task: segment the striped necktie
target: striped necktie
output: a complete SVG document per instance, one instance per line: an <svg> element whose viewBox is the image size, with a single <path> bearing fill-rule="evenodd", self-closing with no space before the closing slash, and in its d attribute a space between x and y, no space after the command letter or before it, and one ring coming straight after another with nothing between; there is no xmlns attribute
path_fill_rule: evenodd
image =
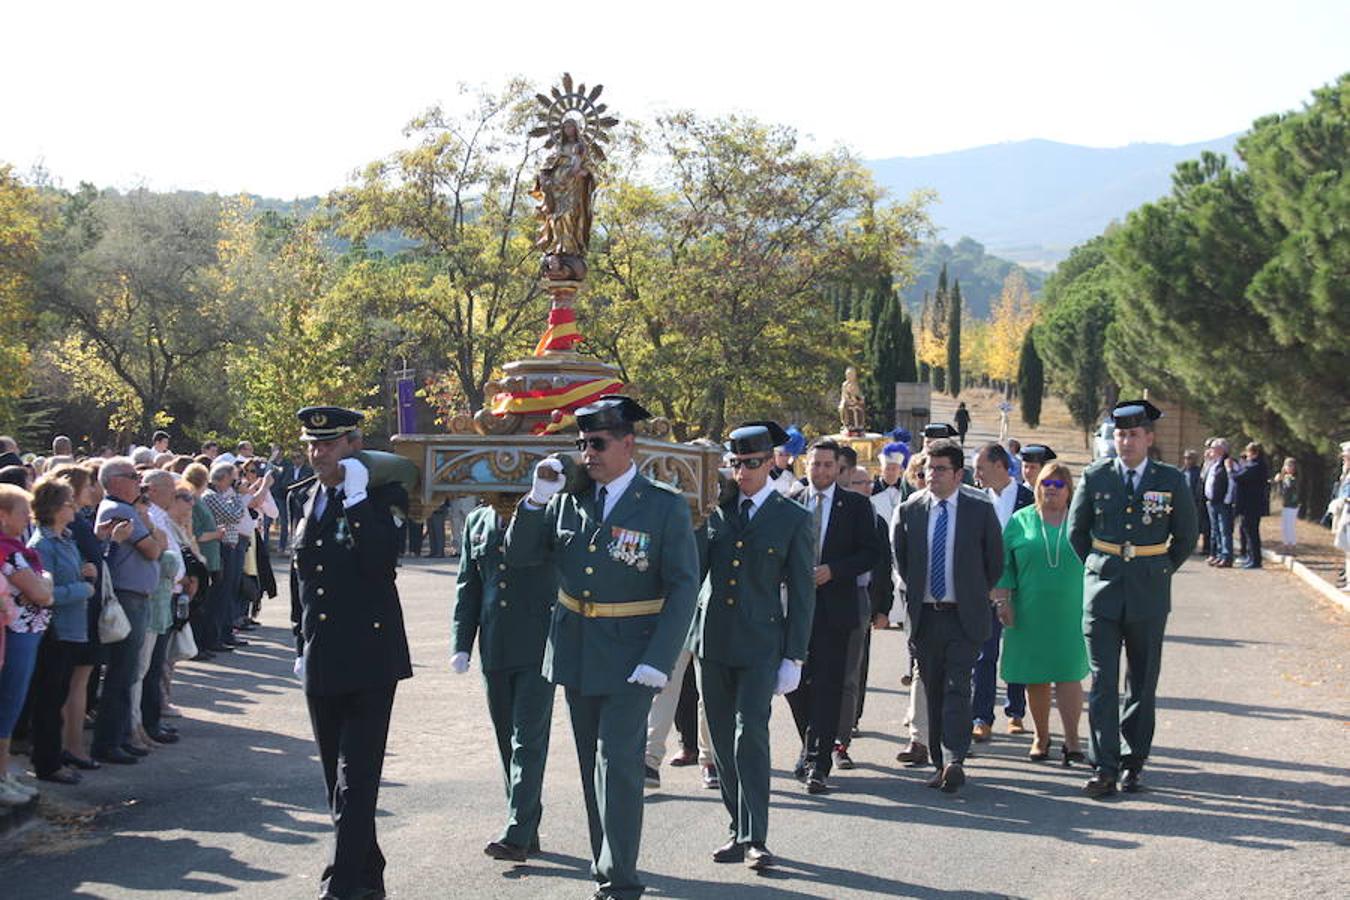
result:
<svg viewBox="0 0 1350 900"><path fill-rule="evenodd" d="M949 525L949 515L947 501L942 499L939 504L939 511L935 526L930 549L930 592L935 601L943 601L947 593L945 566L947 548L946 544Z"/></svg>
<svg viewBox="0 0 1350 900"><path fill-rule="evenodd" d="M815 560L817 564L820 562L822 546L823 505L824 493L817 491L814 495L813 520L813 532L815 539Z"/></svg>

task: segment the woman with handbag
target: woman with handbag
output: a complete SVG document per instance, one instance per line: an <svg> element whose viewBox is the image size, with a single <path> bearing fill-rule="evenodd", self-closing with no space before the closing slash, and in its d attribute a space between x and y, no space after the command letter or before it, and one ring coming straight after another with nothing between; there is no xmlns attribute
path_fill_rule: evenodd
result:
<svg viewBox="0 0 1350 900"><path fill-rule="evenodd" d="M94 567L82 561L79 549L68 528L76 513L74 493L68 481L46 475L34 486L33 513L39 527L28 544L38 552L45 570L52 575L53 587L52 620L40 645L29 693L29 704L32 710L32 762L37 779L75 785L81 780L78 772L69 769L62 753L62 710L68 694L71 675L77 655L87 641L88 628L87 605L94 592Z"/></svg>
<svg viewBox="0 0 1350 900"><path fill-rule="evenodd" d="M6 626L5 664L0 670L0 805L17 806L25 804L37 796L37 788L21 782L9 773L11 734L23 707L42 637L49 623L52 592L50 579L46 577L38 554L23 545L21 538L31 523L30 493L12 484L0 484L0 571L9 583L9 598L18 608L17 616Z"/></svg>

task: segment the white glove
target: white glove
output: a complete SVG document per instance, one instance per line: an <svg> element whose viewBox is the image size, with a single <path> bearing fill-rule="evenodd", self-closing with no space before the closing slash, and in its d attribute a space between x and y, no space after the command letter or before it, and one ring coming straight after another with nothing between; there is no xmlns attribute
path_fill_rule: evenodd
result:
<svg viewBox="0 0 1350 900"><path fill-rule="evenodd" d="M790 659L783 659L779 666L774 693L780 696L794 691L799 687L802 666Z"/></svg>
<svg viewBox="0 0 1350 900"><path fill-rule="evenodd" d="M353 457L341 459L338 463L344 471L344 480L342 486L344 497L343 508L349 508L365 500L369 479L369 471L359 460Z"/></svg>
<svg viewBox="0 0 1350 900"><path fill-rule="evenodd" d="M450 667L455 674L463 674L468 671L470 662L470 655L466 652L461 651L453 654L450 660Z"/></svg>
<svg viewBox="0 0 1350 900"><path fill-rule="evenodd" d="M540 461L535 468L531 490L527 497L528 502L537 507L546 506L550 499L562 489L564 483L562 463L558 459L551 458ZM549 470L555 473L556 477L551 480L541 476L542 470Z"/></svg>
<svg viewBox="0 0 1350 900"><path fill-rule="evenodd" d="M297 678L303 680L305 668L304 656L297 656L293 665L293 672Z"/></svg>
<svg viewBox="0 0 1350 900"><path fill-rule="evenodd" d="M645 664L639 664L627 680L630 683L640 684L658 690L662 690L668 682L668 676L660 671Z"/></svg>

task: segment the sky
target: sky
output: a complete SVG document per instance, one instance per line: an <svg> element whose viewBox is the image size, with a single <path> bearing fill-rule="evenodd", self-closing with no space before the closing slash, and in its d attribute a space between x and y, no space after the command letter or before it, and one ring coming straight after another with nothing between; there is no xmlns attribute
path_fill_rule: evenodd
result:
<svg viewBox="0 0 1350 900"><path fill-rule="evenodd" d="M1344 0L1064 2L831 2L609 2L331 2L235 0L213 3L104 2L12 3L0 17L0 159L26 171L41 164L59 184L254 193L287 199L324 193L345 183L354 170L403 146L402 126L432 103L461 103L460 84L498 88L518 74L546 87L567 71L588 84L603 82L610 109L622 117L648 119L660 112L687 108L706 115L738 113L793 126L821 146L845 145L866 158L917 156L1033 137L1106 148L1137 142L1191 143L1245 130L1257 116L1301 107L1313 90L1350 69L1350 4Z"/></svg>

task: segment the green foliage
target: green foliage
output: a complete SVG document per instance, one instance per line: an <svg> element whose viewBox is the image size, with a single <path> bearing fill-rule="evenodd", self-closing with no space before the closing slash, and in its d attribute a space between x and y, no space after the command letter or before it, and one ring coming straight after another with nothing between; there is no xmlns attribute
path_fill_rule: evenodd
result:
<svg viewBox="0 0 1350 900"><path fill-rule="evenodd" d="M1035 328L1027 330L1020 351L1017 380L1022 420L1032 429L1039 427L1045 386L1045 376L1043 363L1036 347Z"/></svg>
<svg viewBox="0 0 1350 900"><path fill-rule="evenodd" d="M1032 293L1040 292L1046 276L1037 270L1023 268L1010 261L987 254L983 245L969 237L963 237L954 245L937 242L925 243L915 251L913 262L914 279L901 294L909 308L917 308L923 293L936 291L945 270L949 278L962 281L965 305L970 315L975 318L986 318L1002 290L1005 281L1012 272L1020 272Z"/></svg>
<svg viewBox="0 0 1350 900"><path fill-rule="evenodd" d="M1045 286L1044 317L1035 329L1037 350L1041 353L1050 385L1065 401L1074 422L1087 434L1097 426L1111 384L1103 362L1108 330L1117 312L1112 289L1112 274L1105 256L1102 239L1098 238L1074 249L1061 271L1052 276Z"/></svg>
<svg viewBox="0 0 1350 900"><path fill-rule="evenodd" d="M33 279L39 261L41 237L50 215L50 207L38 190L24 183L9 165L0 165L0 428L13 433L26 417L20 402L31 383L30 375L34 288Z"/></svg>

